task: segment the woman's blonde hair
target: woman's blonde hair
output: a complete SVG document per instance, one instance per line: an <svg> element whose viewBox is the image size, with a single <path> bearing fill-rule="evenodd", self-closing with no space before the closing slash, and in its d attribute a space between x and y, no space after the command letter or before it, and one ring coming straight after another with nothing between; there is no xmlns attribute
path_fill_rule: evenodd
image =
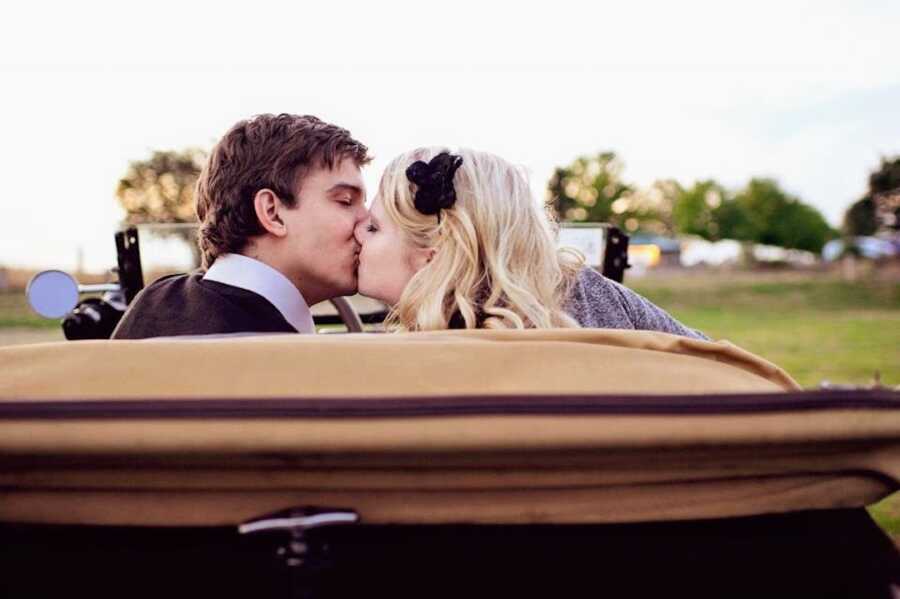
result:
<svg viewBox="0 0 900 599"><path fill-rule="evenodd" d="M565 312L564 305L572 284L583 263L582 258L571 250L557 250L555 225L532 194L525 173L497 156L465 149L453 153L464 159L453 180L457 200L451 208L441 210L439 215L423 215L413 205L416 186L407 179L406 169L417 160L428 162L447 148L419 148L395 158L385 169L378 191L385 213L415 246L436 250L430 262L412 277L385 322L388 329L412 331L445 329L455 325L470 328L535 328L578 327L577 322Z"/></svg>

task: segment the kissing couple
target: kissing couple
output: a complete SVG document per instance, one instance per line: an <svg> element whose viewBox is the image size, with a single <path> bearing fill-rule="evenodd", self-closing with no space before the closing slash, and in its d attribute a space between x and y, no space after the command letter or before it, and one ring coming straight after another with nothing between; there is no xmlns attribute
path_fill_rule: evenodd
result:
<svg viewBox="0 0 900 599"><path fill-rule="evenodd" d="M586 266L579 253L556 246L556 226L532 192L524 172L496 155L470 150L439 147L417 148L392 159L384 171L369 210L361 169L371 161L368 148L344 129L311 116L262 114L235 124L216 145L198 179L195 194L203 266L194 273L163 277L140 291L112 335L115 340L168 336L249 333L316 333L310 307L324 300L358 293L385 302L390 308L385 324L386 331L423 331L459 328L605 328L651 330L702 339L706 336L683 325L643 297Z"/></svg>

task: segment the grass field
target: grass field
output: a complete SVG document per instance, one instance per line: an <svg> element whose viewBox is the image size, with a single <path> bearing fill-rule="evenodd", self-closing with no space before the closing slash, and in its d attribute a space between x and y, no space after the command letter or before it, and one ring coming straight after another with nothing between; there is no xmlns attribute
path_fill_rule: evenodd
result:
<svg viewBox="0 0 900 599"><path fill-rule="evenodd" d="M3 344L3 329L59 329L59 321L45 319L34 313L28 305L23 291L9 291L0 293L0 345Z"/></svg>
<svg viewBox="0 0 900 599"><path fill-rule="evenodd" d="M783 367L804 387L817 387L824 379L833 383L870 384L877 370L884 385L900 386L900 282L845 282L835 278L812 274L778 273L760 276L748 274L724 276L713 272L705 276L693 273L689 275L674 274L630 281L630 286L670 312L685 324L701 330L714 339L726 339Z"/></svg>
<svg viewBox="0 0 900 599"><path fill-rule="evenodd" d="M699 329L714 339L726 339L783 367L804 387L812 388L827 380L834 383L869 385L878 371L883 385L900 386L900 282L844 281L832 276L812 273L720 273L707 271L662 273L627 281L630 286L689 326ZM58 322L45 320L31 313L21 292L0 293L0 345L62 339ZM869 509L878 522L900 545L900 492Z"/></svg>

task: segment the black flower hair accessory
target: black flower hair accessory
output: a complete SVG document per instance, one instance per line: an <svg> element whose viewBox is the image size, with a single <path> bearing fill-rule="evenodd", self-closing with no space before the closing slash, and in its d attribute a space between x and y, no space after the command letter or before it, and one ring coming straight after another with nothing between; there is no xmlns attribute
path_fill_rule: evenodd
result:
<svg viewBox="0 0 900 599"><path fill-rule="evenodd" d="M453 184L453 178L456 172L463 162L463 158L443 151L429 162L417 161L408 167L406 171L407 179L416 185L417 189L414 199L414 205L420 213L428 215L436 215L440 223L440 210L452 207L456 201L456 193Z"/></svg>

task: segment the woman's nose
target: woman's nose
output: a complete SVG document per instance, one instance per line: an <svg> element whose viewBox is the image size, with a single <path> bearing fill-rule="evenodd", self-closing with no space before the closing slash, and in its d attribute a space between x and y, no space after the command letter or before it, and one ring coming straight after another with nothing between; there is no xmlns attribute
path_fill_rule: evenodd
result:
<svg viewBox="0 0 900 599"><path fill-rule="evenodd" d="M358 223L354 229L354 236L357 242L362 245L364 241L364 235L367 219L364 219Z"/></svg>

